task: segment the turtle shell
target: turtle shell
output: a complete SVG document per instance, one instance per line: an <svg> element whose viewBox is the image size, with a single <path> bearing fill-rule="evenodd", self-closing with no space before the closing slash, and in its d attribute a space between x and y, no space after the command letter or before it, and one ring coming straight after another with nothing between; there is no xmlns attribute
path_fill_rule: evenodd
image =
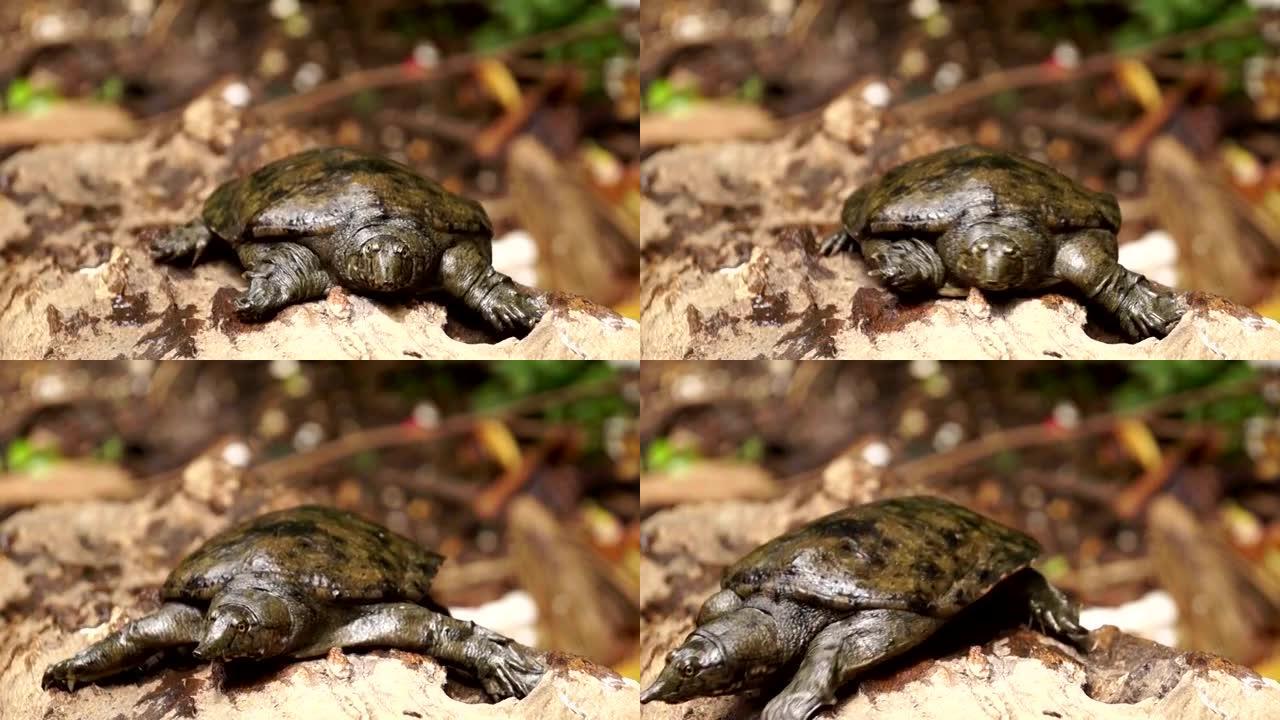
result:
<svg viewBox="0 0 1280 720"><path fill-rule="evenodd" d="M841 610L882 608L903 610L938 617L949 617L979 598L1000 581L1025 566L1040 553L1040 545L1028 535L998 523L954 503L936 497L916 496L884 500L841 510L770 541L748 554L727 570L721 584L743 598L760 593Z"/></svg>
<svg viewBox="0 0 1280 720"><path fill-rule="evenodd" d="M242 178L223 183L206 199L201 218L210 231L231 242L279 237L326 236L343 224L384 222L398 220L414 223L425 232L452 235L491 237L492 224L478 202L455 194L403 165L379 156L347 148L322 148L304 152L273 162Z"/></svg>
<svg viewBox="0 0 1280 720"><path fill-rule="evenodd" d="M291 585L325 601L397 601L422 602L443 557L424 548L409 539L348 512L321 506L305 506L266 514L214 536L187 557L171 572L161 591L166 600L209 601L232 579L245 574L268 575L275 582Z"/></svg>
<svg viewBox="0 0 1280 720"><path fill-rule="evenodd" d="M969 145L936 152L899 165L849 196L842 210L842 222L852 238L899 233L942 233L963 216L974 217L1020 216L1051 233L1097 228L1117 231L1121 218L1116 198L1106 193L1091 191L1048 165L1016 155Z"/></svg>

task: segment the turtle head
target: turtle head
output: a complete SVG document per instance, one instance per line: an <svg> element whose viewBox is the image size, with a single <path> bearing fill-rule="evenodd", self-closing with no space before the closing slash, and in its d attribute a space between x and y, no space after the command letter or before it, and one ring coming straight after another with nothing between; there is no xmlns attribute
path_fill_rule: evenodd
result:
<svg viewBox="0 0 1280 720"><path fill-rule="evenodd" d="M225 591L214 600L207 613L204 636L193 652L197 658L209 660L228 660L279 656L291 648L301 623L298 603L287 596L262 588L241 587Z"/></svg>
<svg viewBox="0 0 1280 720"><path fill-rule="evenodd" d="M1017 218L984 218L974 222L958 224L938 240L938 250L948 271L965 286L991 291L1001 291L1024 287L1041 275L1042 258L1047 255L1040 250L1048 245L1048 239L1028 222Z"/></svg>
<svg viewBox="0 0 1280 720"><path fill-rule="evenodd" d="M700 635L695 631L684 643L667 656L665 665L658 677L641 695L641 702L659 700L670 703L679 702L700 696L732 692L734 671L724 650L714 639Z"/></svg>
<svg viewBox="0 0 1280 720"><path fill-rule="evenodd" d="M394 292L412 289L418 286L425 275L425 263L419 248L420 244L410 229L386 225L365 227L356 233L354 250L347 258L345 270L346 279L365 290L376 292Z"/></svg>
<svg viewBox="0 0 1280 720"><path fill-rule="evenodd" d="M729 694L753 685L764 676L772 673L784 662L785 651L781 649L776 625L771 616L753 607L745 607L721 616L693 631L680 646L667 655L667 663L657 678L641 695L641 702L659 700L670 703L681 702L694 697Z"/></svg>

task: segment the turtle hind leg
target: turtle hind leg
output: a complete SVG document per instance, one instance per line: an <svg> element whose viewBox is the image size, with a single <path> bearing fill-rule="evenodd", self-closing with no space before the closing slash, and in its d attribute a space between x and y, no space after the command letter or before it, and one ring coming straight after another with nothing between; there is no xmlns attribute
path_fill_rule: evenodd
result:
<svg viewBox="0 0 1280 720"><path fill-rule="evenodd" d="M1179 321L1185 312L1175 293L1120 265L1114 233L1095 229L1077 233L1062 242L1055 260L1054 271L1056 276L1076 287L1092 301L1106 310L1116 318L1124 332L1134 341L1166 336Z"/></svg>
<svg viewBox="0 0 1280 720"><path fill-rule="evenodd" d="M899 610L878 609L858 612L823 629L809 644L803 661L789 684L767 704L760 720L806 720L822 707L835 703L835 692L867 668L907 651L927 638L942 624L942 620Z"/></svg>
<svg viewBox="0 0 1280 720"><path fill-rule="evenodd" d="M349 619L324 633L310 646L294 653L298 657L321 655L332 647L390 647L420 652L467 671L476 677L488 693L496 698L525 697L539 681L547 669L534 650L476 624L456 619L410 603L381 603L356 608Z"/></svg>
<svg viewBox="0 0 1280 720"><path fill-rule="evenodd" d="M944 286L946 279L946 272L940 255L932 244L915 238L896 238L892 239L872 238L862 241L862 254L869 267L869 274L895 291L904 294L933 294Z"/></svg>
<svg viewBox="0 0 1280 720"><path fill-rule="evenodd" d="M234 308L238 316L245 321L267 320L286 306L323 297L334 282L317 255L305 246L295 242L248 242L239 246L237 250L250 286L234 300Z"/></svg>
<svg viewBox="0 0 1280 720"><path fill-rule="evenodd" d="M532 293L518 286L508 277L492 269L490 256L474 242L464 242L450 248L443 253L440 263L440 283L446 290L484 318L490 325L501 332L521 334L528 332L540 320L546 309L541 300Z"/></svg>
<svg viewBox="0 0 1280 720"><path fill-rule="evenodd" d="M213 236L202 221L198 220L179 226L159 235L152 240L149 248L152 258L157 261L172 264L190 258L190 264L194 266L200 260Z"/></svg>
<svg viewBox="0 0 1280 720"><path fill-rule="evenodd" d="M111 676L136 666L160 650L171 647L196 644L200 639L203 629L203 616L197 608L178 603L166 603L156 612L134 621L71 657L49 666L43 675L41 685L45 689L57 686L72 690L79 684Z"/></svg>

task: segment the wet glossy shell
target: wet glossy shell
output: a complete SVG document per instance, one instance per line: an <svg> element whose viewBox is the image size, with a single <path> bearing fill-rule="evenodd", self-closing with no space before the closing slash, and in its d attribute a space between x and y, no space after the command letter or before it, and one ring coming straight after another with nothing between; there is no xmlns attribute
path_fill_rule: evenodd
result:
<svg viewBox="0 0 1280 720"><path fill-rule="evenodd" d="M941 498L919 496L890 499L849 508L822 518L760 546L727 570L722 585L744 598L757 592L840 609L892 608L941 617L950 616L986 593L994 584L1027 565L1041 550L1033 538Z"/></svg>
<svg viewBox="0 0 1280 720"><path fill-rule="evenodd" d="M279 582L312 592L318 598L334 601L422 601L443 558L400 535L344 511L326 507L306 506L268 514L214 536L180 563L167 579L161 593L165 599L209 601L231 578L248 573L264 573Z"/></svg>
<svg viewBox="0 0 1280 720"><path fill-rule="evenodd" d="M1089 190L1050 166L1019 156L974 146L962 146L924 156L895 167L850 195L842 211L842 223L852 237L912 232L942 233L963 216L1021 216L1050 232L1096 228L1118 230L1121 216L1114 196Z"/></svg>
<svg viewBox="0 0 1280 720"><path fill-rule="evenodd" d="M247 177L223 184L208 197L201 217L210 230L229 241L283 237L328 235L341 223L355 216L372 223L393 218L409 218L423 227L451 235L491 237L492 227L482 207L475 201L454 194L403 165L381 157L346 148L324 148L300 153L264 166Z"/></svg>

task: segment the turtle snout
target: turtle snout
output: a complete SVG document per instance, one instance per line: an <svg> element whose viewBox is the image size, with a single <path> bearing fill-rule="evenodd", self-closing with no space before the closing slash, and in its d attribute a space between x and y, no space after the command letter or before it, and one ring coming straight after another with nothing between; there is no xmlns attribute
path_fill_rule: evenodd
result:
<svg viewBox="0 0 1280 720"><path fill-rule="evenodd" d="M201 660L228 659L244 656L247 649L242 646L250 628L253 618L249 611L235 606L225 606L210 617L202 640L193 651L193 655Z"/></svg>
<svg viewBox="0 0 1280 720"><path fill-rule="evenodd" d="M978 287L985 290L1005 290L1017 285L1022 279L1024 270L1020 249L1012 240L999 236L990 236L976 242L971 249L973 272Z"/></svg>
<svg viewBox="0 0 1280 720"><path fill-rule="evenodd" d="M380 291L394 291L410 286L414 279L414 264L410 249L404 241L390 236L378 236L367 243L361 248L368 283L372 289Z"/></svg>

